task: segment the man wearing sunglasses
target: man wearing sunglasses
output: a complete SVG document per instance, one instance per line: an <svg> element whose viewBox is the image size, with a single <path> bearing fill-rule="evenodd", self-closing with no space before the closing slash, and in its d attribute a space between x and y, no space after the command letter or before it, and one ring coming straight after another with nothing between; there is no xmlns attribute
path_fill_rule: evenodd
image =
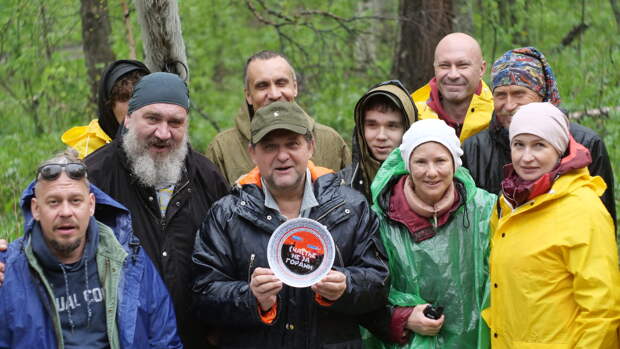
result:
<svg viewBox="0 0 620 349"><path fill-rule="evenodd" d="M381 165L391 152L401 144L403 134L417 118L417 111L414 103L405 87L397 80L389 80L373 86L356 104L354 112L355 126L352 139L352 150L353 163L339 172L345 184L363 193L371 203L370 185Z"/></svg>
<svg viewBox="0 0 620 349"><path fill-rule="evenodd" d="M0 348L182 348L177 332L173 306L167 290L152 263L141 248L129 225L131 221L127 209L87 182L85 165L78 160L75 154L63 153L45 162L38 170L35 181L25 190L21 201L25 224L25 235L11 244L7 252L0 254L0 259L7 264L5 283L0 289Z"/></svg>
<svg viewBox="0 0 620 349"><path fill-rule="evenodd" d="M105 192L128 208L132 216L133 230L162 277L172 297L177 315L180 336L186 348L203 348L204 329L197 326L190 315L191 299L191 257L196 231L213 203L227 193L228 185L212 163L205 157L191 149L188 141L189 107L189 94L185 83L175 74L156 72L143 77L136 85L129 102L128 111L124 124L126 132L109 144L99 149L85 159L91 181Z"/></svg>

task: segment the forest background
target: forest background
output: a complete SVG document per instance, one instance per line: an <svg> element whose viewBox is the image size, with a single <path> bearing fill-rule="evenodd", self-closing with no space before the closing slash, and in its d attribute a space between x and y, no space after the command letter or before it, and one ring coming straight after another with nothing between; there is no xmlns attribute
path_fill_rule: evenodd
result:
<svg viewBox="0 0 620 349"><path fill-rule="evenodd" d="M349 142L353 125L353 108L360 96L371 86L380 81L400 78L411 92L424 84L432 73L432 52L438 38L451 31L465 31L479 40L488 65L485 81L490 82L490 68L494 60L511 48L534 45L545 54L556 75L564 107L581 123L596 130L606 141L616 175L620 174L620 111L620 11L617 0L312 0L184 0L178 2L190 76L189 84L193 107L190 124L190 137L194 148L203 152L216 133L234 125L234 118L243 101L243 66L248 56L262 49L281 51L288 55L297 71L300 87L298 102L320 122L332 126ZM94 44L85 31L85 7L94 4L105 10L99 14L109 24L108 41L95 47L107 50L105 60L129 58L133 55L143 61L144 55L135 5L128 0L1 0L0 12L0 238L14 238L21 233L22 222L18 201L22 191L34 177L38 163L64 148L59 136L69 127L86 124L97 115L91 85L105 64L89 61L88 44ZM616 199L620 184L616 179ZM97 30L106 26L94 25Z"/></svg>

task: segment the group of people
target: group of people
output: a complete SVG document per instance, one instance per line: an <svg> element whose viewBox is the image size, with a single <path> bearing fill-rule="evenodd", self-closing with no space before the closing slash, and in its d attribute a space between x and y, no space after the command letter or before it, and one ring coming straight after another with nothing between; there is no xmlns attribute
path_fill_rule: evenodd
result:
<svg viewBox="0 0 620 349"><path fill-rule="evenodd" d="M86 126L70 129L61 139L72 148L43 162L21 199L25 233L0 254L0 348L490 348L619 348L620 290L612 170L605 146L596 132L569 121L561 105L555 77L543 54L531 46L508 51L491 66L491 88L482 79L487 67L476 39L460 32L444 36L435 49L433 80L411 94L397 79L373 85L355 104L352 152L337 131L315 121L295 101L298 91L294 68L283 54L264 50L248 58L244 70L244 99L233 128L216 135L204 155L191 148L187 135L191 105L187 85L175 74L150 71L141 62L124 60L113 63L103 76L99 93L99 118ZM327 275L309 288L287 286L268 266L267 247L271 234L285 221L298 217L311 218L328 228L336 247L335 263Z"/></svg>

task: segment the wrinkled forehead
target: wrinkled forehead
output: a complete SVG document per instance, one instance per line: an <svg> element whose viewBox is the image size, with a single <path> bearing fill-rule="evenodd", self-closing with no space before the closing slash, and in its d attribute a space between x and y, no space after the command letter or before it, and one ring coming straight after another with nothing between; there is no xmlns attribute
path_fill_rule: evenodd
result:
<svg viewBox="0 0 620 349"><path fill-rule="evenodd" d="M286 60L281 57L276 57L268 59L257 59L251 62L248 67L248 81L252 83L263 80L276 80L282 78L293 79L293 72L292 68Z"/></svg>
<svg viewBox="0 0 620 349"><path fill-rule="evenodd" d="M56 180L46 180L39 177L35 185L35 197L40 198L44 198L52 195L57 196L66 196L79 194L86 195L90 194L90 185L85 177L80 179L73 179L67 176L67 174L63 171Z"/></svg>

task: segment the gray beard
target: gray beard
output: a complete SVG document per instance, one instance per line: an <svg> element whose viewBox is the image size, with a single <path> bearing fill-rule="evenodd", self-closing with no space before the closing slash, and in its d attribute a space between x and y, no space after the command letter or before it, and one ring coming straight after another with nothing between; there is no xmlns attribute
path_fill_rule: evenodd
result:
<svg viewBox="0 0 620 349"><path fill-rule="evenodd" d="M142 184L148 187L159 188L176 184L180 177L186 155L188 150L187 143L187 132L180 144L169 153L164 155L151 155L148 150L149 146L148 141L139 140L135 132L130 128L123 136L123 141L122 146L129 160L131 170Z"/></svg>

